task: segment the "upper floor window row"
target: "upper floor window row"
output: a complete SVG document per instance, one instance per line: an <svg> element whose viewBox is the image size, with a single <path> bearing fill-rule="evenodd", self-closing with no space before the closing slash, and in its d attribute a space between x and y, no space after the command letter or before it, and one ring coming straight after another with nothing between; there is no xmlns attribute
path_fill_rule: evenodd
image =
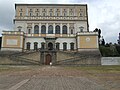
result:
<svg viewBox="0 0 120 90"><path fill-rule="evenodd" d="M58 9L52 9L54 8L50 9L43 9L41 10L40 8L32 9L34 8L30 9L27 9L27 11L22 9L19 10L20 14L23 14L24 11L26 11L26 14L24 15L31 16L72 16L77 15L77 10L76 12L75 9L60 9L62 8ZM78 16L82 17L84 15L84 11L82 10L78 10L79 13ZM25 16L23 15L18 15L21 16ZM76 13L76 14L75 15L75 13Z"/></svg>

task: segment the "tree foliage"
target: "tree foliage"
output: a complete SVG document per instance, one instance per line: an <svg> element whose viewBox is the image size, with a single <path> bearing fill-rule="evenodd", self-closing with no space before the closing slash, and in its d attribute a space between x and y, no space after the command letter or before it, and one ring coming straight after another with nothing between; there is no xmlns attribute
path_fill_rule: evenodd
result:
<svg viewBox="0 0 120 90"><path fill-rule="evenodd" d="M98 37L100 40L101 36L101 29L96 28L93 32L98 32Z"/></svg>
<svg viewBox="0 0 120 90"><path fill-rule="evenodd" d="M119 32L118 43L120 46L120 34Z"/></svg>

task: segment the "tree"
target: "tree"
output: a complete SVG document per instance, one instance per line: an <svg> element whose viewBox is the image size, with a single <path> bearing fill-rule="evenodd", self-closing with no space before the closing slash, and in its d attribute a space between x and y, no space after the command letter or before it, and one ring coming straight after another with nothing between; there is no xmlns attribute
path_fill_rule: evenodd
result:
<svg viewBox="0 0 120 90"><path fill-rule="evenodd" d="M119 34L118 41L117 39L119 46L120 44L120 32Z"/></svg>
<svg viewBox="0 0 120 90"><path fill-rule="evenodd" d="M101 29L96 28L93 32L98 32L98 33L99 45L100 43L101 33Z"/></svg>
<svg viewBox="0 0 120 90"><path fill-rule="evenodd" d="M0 48L1 50L2 38L2 37L0 37Z"/></svg>
<svg viewBox="0 0 120 90"><path fill-rule="evenodd" d="M105 46L103 45L105 45L105 41L103 37L101 45Z"/></svg>
<svg viewBox="0 0 120 90"><path fill-rule="evenodd" d="M99 29L98 32L98 37L100 40L101 36L101 29Z"/></svg>

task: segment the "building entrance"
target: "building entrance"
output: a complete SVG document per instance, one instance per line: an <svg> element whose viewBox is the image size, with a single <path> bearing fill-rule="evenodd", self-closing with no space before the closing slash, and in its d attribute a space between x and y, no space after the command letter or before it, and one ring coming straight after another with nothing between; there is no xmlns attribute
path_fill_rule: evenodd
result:
<svg viewBox="0 0 120 90"><path fill-rule="evenodd" d="M45 65L50 65L50 63L52 59L51 55L49 54L47 54L46 57Z"/></svg>

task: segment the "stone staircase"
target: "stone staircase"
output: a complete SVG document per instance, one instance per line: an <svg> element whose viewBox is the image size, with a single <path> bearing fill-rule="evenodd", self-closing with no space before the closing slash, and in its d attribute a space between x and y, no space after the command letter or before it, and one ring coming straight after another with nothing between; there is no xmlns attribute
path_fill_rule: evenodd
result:
<svg viewBox="0 0 120 90"><path fill-rule="evenodd" d="M95 50L97 51L78 51L80 52L75 51L69 52L71 51L58 51L57 54L57 62L54 64L59 65L101 65L101 54L99 50ZM10 52L6 51L8 52L0 52L0 64L5 64L10 65L8 64L21 65L40 65L40 52L38 51L33 51L17 52Z"/></svg>
<svg viewBox="0 0 120 90"><path fill-rule="evenodd" d="M57 60L56 65L101 65L101 54L99 50L95 50L97 51L86 51L72 52L60 52L63 53L63 54L69 56L67 55L72 56L67 59Z"/></svg>
<svg viewBox="0 0 120 90"><path fill-rule="evenodd" d="M36 53L40 53L37 51L33 51L19 52L15 52L7 51L5 52L0 52L0 58L1 56L0 60L0 64L5 65L5 64L10 65L12 64L17 65L40 65L40 60L37 60L34 58ZM31 55L31 59L30 57Z"/></svg>

